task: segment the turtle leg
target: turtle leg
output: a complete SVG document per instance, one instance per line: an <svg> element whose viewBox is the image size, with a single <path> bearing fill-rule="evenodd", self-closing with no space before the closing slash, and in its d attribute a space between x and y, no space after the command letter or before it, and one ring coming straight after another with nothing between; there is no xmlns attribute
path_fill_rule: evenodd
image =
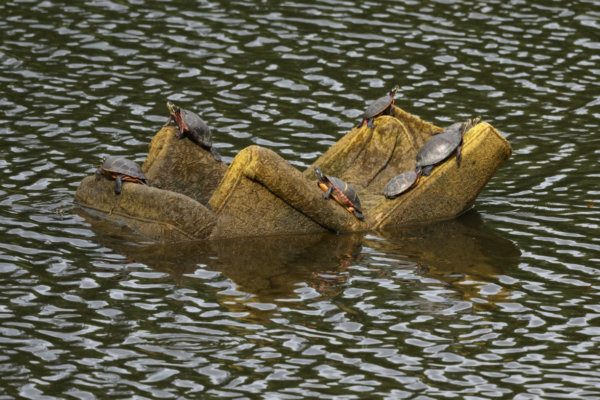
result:
<svg viewBox="0 0 600 400"><path fill-rule="evenodd" d="M324 192L323 198L325 199L329 199L331 196L333 189L333 188L331 185L325 193Z"/></svg>
<svg viewBox="0 0 600 400"><path fill-rule="evenodd" d="M95 172L95 179L96 181L101 179L102 175L102 171L101 167L98 167Z"/></svg>
<svg viewBox="0 0 600 400"><path fill-rule="evenodd" d="M115 186L114 190L115 194L120 194L122 189L122 174L118 174L115 179Z"/></svg>
<svg viewBox="0 0 600 400"><path fill-rule="evenodd" d="M457 148L456 161L459 167L462 159L462 141Z"/></svg>
<svg viewBox="0 0 600 400"><path fill-rule="evenodd" d="M183 139L185 136L185 132L183 126L178 126L179 134L176 134L176 137L179 139Z"/></svg>
<svg viewBox="0 0 600 400"><path fill-rule="evenodd" d="M368 127L372 129L374 129L374 122L373 124L374 118L369 118L367 124Z"/></svg>
<svg viewBox="0 0 600 400"><path fill-rule="evenodd" d="M434 167L434 165L430 165L421 169L421 174L425 176L429 176Z"/></svg>
<svg viewBox="0 0 600 400"><path fill-rule="evenodd" d="M169 117L165 124L162 126L164 127L168 126L173 120L173 116L171 115L169 115Z"/></svg>
<svg viewBox="0 0 600 400"><path fill-rule="evenodd" d="M352 211L356 218L360 220L363 220L364 218L363 214L359 211L357 209L353 209Z"/></svg>

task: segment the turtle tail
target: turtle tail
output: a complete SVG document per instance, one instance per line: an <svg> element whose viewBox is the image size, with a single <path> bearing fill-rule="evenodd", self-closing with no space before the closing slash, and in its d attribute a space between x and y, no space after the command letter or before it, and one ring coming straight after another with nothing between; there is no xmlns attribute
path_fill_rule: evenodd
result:
<svg viewBox="0 0 600 400"><path fill-rule="evenodd" d="M213 156L216 161L222 162L221 156L220 156L214 148L214 147L211 146L209 150Z"/></svg>

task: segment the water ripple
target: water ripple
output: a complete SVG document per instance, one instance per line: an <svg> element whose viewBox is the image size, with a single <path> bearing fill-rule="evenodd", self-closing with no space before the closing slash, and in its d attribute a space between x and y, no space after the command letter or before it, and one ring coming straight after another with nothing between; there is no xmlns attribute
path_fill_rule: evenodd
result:
<svg viewBox="0 0 600 400"><path fill-rule="evenodd" d="M0 44L0 166L5 174L0 186L0 355L5 398L80 397L218 397L427 398L476 396L480 398L600 397L599 358L593 351L597 342L599 254L598 144L597 33L600 19L591 2L582 0L565 7L541 2L393 2L384 4L330 1L239 2L203 1L195 4L98 0L81 5L41 2L6 1L0 6L3 40ZM301 239L169 248L144 243L133 234L106 221L75 214L71 196L83 177L92 173L103 154L119 154L143 162L150 139L167 118L166 98L196 110L212 127L219 151L228 162L243 148L254 143L273 149L302 170L357 123L366 106L396 83L402 88L396 104L408 111L439 125L480 114L510 139L515 154L484 189L471 212L454 221L400 232L391 236L332 237L304 246Z"/></svg>

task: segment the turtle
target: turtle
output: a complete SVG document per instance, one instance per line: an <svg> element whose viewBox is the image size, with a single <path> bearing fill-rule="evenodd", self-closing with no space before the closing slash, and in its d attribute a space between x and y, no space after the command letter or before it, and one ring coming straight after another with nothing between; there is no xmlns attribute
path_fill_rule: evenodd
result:
<svg viewBox="0 0 600 400"><path fill-rule="evenodd" d="M178 128L179 132L176 136L179 140L187 136L194 142L210 152L217 161L222 161L220 156L213 147L212 136L209 128L205 122L196 114L188 110L182 108L170 101L167 101L166 105L170 115L163 127L167 126L173 121L175 122Z"/></svg>
<svg viewBox="0 0 600 400"><path fill-rule="evenodd" d="M393 199L405 192L416 185L421 175L414 171L408 171L403 173L402 173L395 176L387 183L383 190L384 196L389 199Z"/></svg>
<svg viewBox="0 0 600 400"><path fill-rule="evenodd" d="M325 175L321 170L321 169L315 166L314 169L318 180L317 184L325 193L323 196L324 199L328 199L332 197L347 210L360 220L364 218L361 210L361 206L359 198L355 190L349 184L338 178Z"/></svg>
<svg viewBox="0 0 600 400"><path fill-rule="evenodd" d="M455 123L438 133L426 143L419 151L416 157L416 172L418 176L423 175L428 176L436 165L447 158L456 150L456 161L458 166L460 166L461 158L463 135L480 121L480 117L469 119L464 122Z"/></svg>
<svg viewBox="0 0 600 400"><path fill-rule="evenodd" d="M117 195L121 193L122 183L124 181L134 182L142 184L147 184L147 179L143 172L137 163L120 156L108 156L102 158L102 165L98 167L96 171L97 179L103 175L111 179L115 179L115 184L114 191Z"/></svg>
<svg viewBox="0 0 600 400"><path fill-rule="evenodd" d="M359 123L357 127L362 127L366 123L369 128L374 129L373 119L381 115L388 114L391 116L394 102L394 98L399 88L397 84L388 94L377 99L370 104L365 111L360 123Z"/></svg>

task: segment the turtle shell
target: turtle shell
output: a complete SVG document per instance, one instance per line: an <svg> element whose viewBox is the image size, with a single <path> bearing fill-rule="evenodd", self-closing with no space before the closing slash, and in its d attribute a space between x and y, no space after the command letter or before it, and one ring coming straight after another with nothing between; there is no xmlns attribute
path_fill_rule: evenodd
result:
<svg viewBox="0 0 600 400"><path fill-rule="evenodd" d="M315 167L315 171L317 175L319 187L327 193L331 189L330 195L341 205L356 216L359 220L363 219L361 204L358 195L352 186L338 178L325 175L323 173L318 167Z"/></svg>
<svg viewBox="0 0 600 400"><path fill-rule="evenodd" d="M102 175L115 180L114 192L120 195L123 181L127 181L145 184L147 184L147 179L143 172L137 163L134 162L123 157L115 157L109 156L104 158L103 164L97 169L96 173L97 179Z"/></svg>
<svg viewBox="0 0 600 400"><path fill-rule="evenodd" d="M361 204L358 195L352 186L340 179L339 178L327 176L330 182L333 187L332 196L341 204L345 207L348 208L352 207L361 213Z"/></svg>
<svg viewBox="0 0 600 400"><path fill-rule="evenodd" d="M113 177L119 174L124 175L123 180L139 180L146 184L147 179L143 172L137 163L134 162L123 157L115 156L107 156L101 166L103 174ZM126 179L131 178L133 179Z"/></svg>
<svg viewBox="0 0 600 400"><path fill-rule="evenodd" d="M365 111L364 116L363 114L363 119L371 118L377 116L385 111L393 102L393 96L386 95L377 99L370 104Z"/></svg>
<svg viewBox="0 0 600 400"><path fill-rule="evenodd" d="M211 148L213 144L212 141L212 136L209 128L205 122L195 113L180 107L181 119L184 125L184 135L187 135L193 141L206 148Z"/></svg>
<svg viewBox="0 0 600 400"><path fill-rule="evenodd" d="M369 119L370 120L382 114L389 108L391 112L391 107L394 103L394 98L399 88L398 86L395 86L388 94L377 99L370 104L365 111L361 120L361 126L366 122L370 123Z"/></svg>
<svg viewBox="0 0 600 400"><path fill-rule="evenodd" d="M462 135L458 132L443 132L438 134L428 141L419 151L416 157L416 165L417 169L436 164L445 159L459 146L462 140Z"/></svg>
<svg viewBox="0 0 600 400"><path fill-rule="evenodd" d="M389 199L393 199L406 191L415 185L417 181L418 175L415 171L408 171L395 176L387 183L383 190L384 196Z"/></svg>
<svg viewBox="0 0 600 400"><path fill-rule="evenodd" d="M433 166L449 157L462 143L464 133L466 132L478 123L481 118L476 118L472 120L470 119L464 122L460 122L452 124L441 132L436 134L420 149L416 157L416 167L417 171L430 166ZM457 153L457 162L460 162L460 155ZM425 175L429 174L426 171Z"/></svg>
<svg viewBox="0 0 600 400"><path fill-rule="evenodd" d="M213 146L212 137L209 127L207 125L198 115L191 111L182 108L169 101L166 103L170 113L169 118L164 126L167 126L171 121L175 121L178 127L179 133L175 136L180 139L181 139L187 136L194 142L210 152L217 161L221 161L221 157L216 151Z"/></svg>

